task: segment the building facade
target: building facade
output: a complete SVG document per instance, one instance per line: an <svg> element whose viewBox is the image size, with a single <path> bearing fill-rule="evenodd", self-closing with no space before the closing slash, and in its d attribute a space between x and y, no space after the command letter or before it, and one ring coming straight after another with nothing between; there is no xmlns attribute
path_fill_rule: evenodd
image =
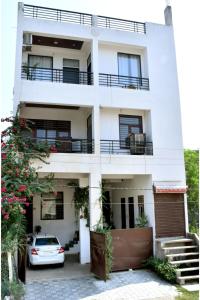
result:
<svg viewBox="0 0 200 300"><path fill-rule="evenodd" d="M34 6L18 3L18 16L14 100L14 112L19 107L20 117L33 120L33 138L38 142L47 140L53 150L48 160L49 164L34 161L34 165L40 167L38 171L41 178L50 173L54 174L57 196L47 195L34 196L32 209L29 213L30 218L29 231L34 231L35 226L41 225L42 232L56 234L63 245L73 239L75 232L79 231L81 264L90 261L90 246L89 229L93 229L103 216L106 223L114 228L133 228L141 217L147 216L148 225L152 227L154 242L157 238L184 236L188 229L184 161L182 140L180 107L171 8L165 7L165 25L150 23L143 23L87 14ZM90 223L88 228L85 219L76 216L73 202L74 186L89 187L89 201ZM106 201L102 204L100 199L103 184Z"/></svg>

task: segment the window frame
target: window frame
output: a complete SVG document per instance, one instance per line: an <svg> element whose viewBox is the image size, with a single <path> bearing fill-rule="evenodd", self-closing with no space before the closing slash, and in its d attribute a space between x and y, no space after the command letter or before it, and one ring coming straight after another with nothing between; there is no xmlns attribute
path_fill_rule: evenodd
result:
<svg viewBox="0 0 200 300"><path fill-rule="evenodd" d="M62 192L57 192L57 196L55 196L51 198L50 198L46 196L46 197L45 199L45 195L41 197L40 210L40 220L43 221L51 221L64 220L64 193ZM62 201L62 216L61 218L57 218L57 210L56 213L56 218L54 219L44 218L42 212L42 205L44 200L61 201ZM61 198L58 198L58 195L61 195ZM56 207L57 205L59 203L56 203ZM50 195L52 194L53 195L51 192Z"/></svg>
<svg viewBox="0 0 200 300"><path fill-rule="evenodd" d="M121 52L117 52L118 68L118 74L119 78L121 76L133 77L138 78L142 78L142 74L141 59L141 55L137 54L125 53ZM128 71L129 75L122 75L120 74L119 69L119 59L120 55L127 55L128 59L129 62L130 60L130 56L137 57L135 58L139 59L139 68L138 72L139 71L138 73L141 75L138 77L132 76L129 74L131 74L130 70L131 71L130 63L128 63Z"/></svg>
<svg viewBox="0 0 200 300"><path fill-rule="evenodd" d="M144 204L144 195L138 195L138 215L140 217L144 217L145 213ZM139 203L141 201L142 199L142 203ZM140 198L141 196L142 198L143 199Z"/></svg>
<svg viewBox="0 0 200 300"><path fill-rule="evenodd" d="M131 127L135 127L140 129L140 134L143 134L143 118L142 116L134 115L129 115L119 114L119 134L120 148L123 149L127 149L127 146L123 146L123 140L121 138L120 129L120 125L127 125L128 127L128 134L132 133L130 129ZM120 117L133 118L138 118L139 120L139 125L136 125L124 124L120 122Z"/></svg>

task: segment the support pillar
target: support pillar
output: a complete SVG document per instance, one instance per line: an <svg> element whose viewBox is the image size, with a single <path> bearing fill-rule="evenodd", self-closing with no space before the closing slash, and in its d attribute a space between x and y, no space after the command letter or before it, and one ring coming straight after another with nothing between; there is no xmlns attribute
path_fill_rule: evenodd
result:
<svg viewBox="0 0 200 300"><path fill-rule="evenodd" d="M96 225L98 224L102 216L102 203L100 202L101 190L101 174L99 173L91 173L89 179L89 201L90 219L90 230L94 230Z"/></svg>
<svg viewBox="0 0 200 300"><path fill-rule="evenodd" d="M88 226L86 226L87 224L87 220L83 218L80 218L79 221L79 231L80 249L80 263L83 264L90 263L90 231ZM89 185L88 178L80 178L79 181L79 186L82 188L86 187ZM81 211L80 214L81 216ZM89 202L89 199L88 200Z"/></svg>

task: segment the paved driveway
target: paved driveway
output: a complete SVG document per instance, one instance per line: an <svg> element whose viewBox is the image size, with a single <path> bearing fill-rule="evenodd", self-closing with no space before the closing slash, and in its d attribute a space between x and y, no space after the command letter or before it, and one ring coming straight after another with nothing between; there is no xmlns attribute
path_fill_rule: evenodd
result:
<svg viewBox="0 0 200 300"><path fill-rule="evenodd" d="M177 294L176 288L173 286L161 280L153 273L147 270L138 270L136 271L131 271L112 273L111 275L111 279L106 282L97 279L93 276L86 276L81 278L49 280L28 282L26 286L26 291L25 300L76 300L80 299L85 300L133 300L148 299L155 300L159 299L166 300L173 300Z"/></svg>

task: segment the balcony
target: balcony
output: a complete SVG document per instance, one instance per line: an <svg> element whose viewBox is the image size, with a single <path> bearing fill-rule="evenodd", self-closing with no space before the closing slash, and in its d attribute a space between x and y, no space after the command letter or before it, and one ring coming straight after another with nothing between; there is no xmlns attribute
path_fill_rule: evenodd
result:
<svg viewBox="0 0 200 300"><path fill-rule="evenodd" d="M88 72L64 70L62 69L41 68L36 67L22 66L21 73L21 79L32 80L47 81L58 82L75 84L92 85L93 83L93 73Z"/></svg>
<svg viewBox="0 0 200 300"><path fill-rule="evenodd" d="M109 74L101 73L99 75L99 85L103 86L114 87L119 87L128 89L132 89L149 90L149 80L148 78L136 77L126 76Z"/></svg>
<svg viewBox="0 0 200 300"><path fill-rule="evenodd" d="M50 146L50 151L56 153L79 153L77 154L83 153L90 154L94 153L94 142L93 140L81 139L60 139L44 138L38 137L40 138L33 138L27 139L33 143L44 143Z"/></svg>
<svg viewBox="0 0 200 300"><path fill-rule="evenodd" d="M119 155L153 155L153 143L151 142L139 143L130 143L129 145L123 140L101 140L100 143L101 152L102 154Z"/></svg>
<svg viewBox="0 0 200 300"><path fill-rule="evenodd" d="M38 6L28 5L24 5L24 16L30 18L42 19L47 20L59 22L71 23L84 25L91 26L95 24L99 27L103 28L107 28L115 30L119 30L139 33L140 34L146 34L146 25L145 23L128 20L113 18L102 16L97 16L97 17L90 14L76 12L63 10L44 7ZM92 19L95 17L95 20Z"/></svg>

